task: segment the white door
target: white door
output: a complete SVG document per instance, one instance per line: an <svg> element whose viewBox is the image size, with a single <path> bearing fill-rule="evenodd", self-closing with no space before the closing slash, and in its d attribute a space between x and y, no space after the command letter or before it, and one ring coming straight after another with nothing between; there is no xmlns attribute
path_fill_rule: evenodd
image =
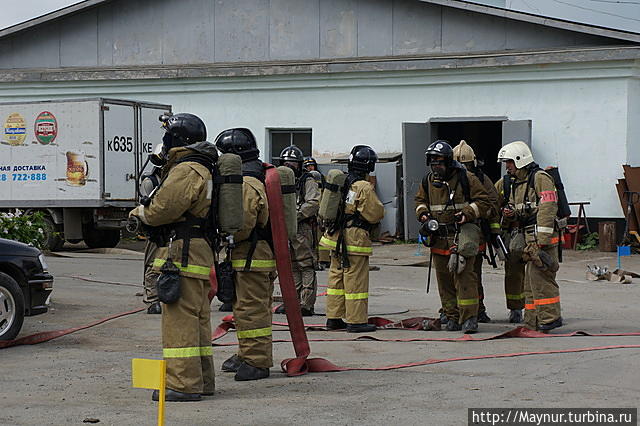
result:
<svg viewBox="0 0 640 426"><path fill-rule="evenodd" d="M105 103L104 108L104 140L103 144L104 156L104 193L106 200L119 201L136 201L136 156L137 150L135 132L135 112L134 105L125 105Z"/></svg>
<svg viewBox="0 0 640 426"><path fill-rule="evenodd" d="M425 151L431 142L431 125L428 123L403 123L402 132L402 145L403 149L402 153L403 169L403 199L404 239L417 239L419 226L415 216L415 210L414 199L423 178L426 174Z"/></svg>

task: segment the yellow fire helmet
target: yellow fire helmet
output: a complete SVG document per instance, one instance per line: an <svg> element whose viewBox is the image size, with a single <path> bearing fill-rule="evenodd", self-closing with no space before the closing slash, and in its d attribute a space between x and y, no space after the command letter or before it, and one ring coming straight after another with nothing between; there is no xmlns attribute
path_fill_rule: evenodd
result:
<svg viewBox="0 0 640 426"><path fill-rule="evenodd" d="M473 148L467 144L465 140L461 140L459 144L453 148L453 159L458 162L463 163L473 162L475 167L477 165L476 158Z"/></svg>

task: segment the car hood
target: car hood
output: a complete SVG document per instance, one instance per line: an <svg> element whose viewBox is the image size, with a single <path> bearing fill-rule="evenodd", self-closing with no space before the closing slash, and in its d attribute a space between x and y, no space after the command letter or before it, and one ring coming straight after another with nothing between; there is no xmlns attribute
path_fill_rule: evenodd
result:
<svg viewBox="0 0 640 426"><path fill-rule="evenodd" d="M16 255L37 257L40 253L40 250L34 247L17 241L4 239L0 238L0 256Z"/></svg>

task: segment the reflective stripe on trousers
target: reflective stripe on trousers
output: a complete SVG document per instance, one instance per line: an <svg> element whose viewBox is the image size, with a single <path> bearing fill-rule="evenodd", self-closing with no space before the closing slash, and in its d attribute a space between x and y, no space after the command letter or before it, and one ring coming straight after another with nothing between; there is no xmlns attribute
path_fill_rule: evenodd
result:
<svg viewBox="0 0 640 426"><path fill-rule="evenodd" d="M240 331L239 329L237 332L237 337L240 339L253 338L269 336L272 336L272 327L270 326L268 327L260 328L256 329L244 330Z"/></svg>
<svg viewBox="0 0 640 426"><path fill-rule="evenodd" d="M163 348L163 358L185 358L192 357L209 356L213 354L212 346L204 346L200 347L196 347L174 348Z"/></svg>
<svg viewBox="0 0 640 426"><path fill-rule="evenodd" d="M210 267L201 266L195 265L188 265L184 268L180 262L173 262L180 271L190 273L207 276L208 278L210 271ZM162 267L166 263L166 259L155 258L153 262L153 266L158 267Z"/></svg>
<svg viewBox="0 0 640 426"><path fill-rule="evenodd" d="M372 254L372 247L357 246L347 245L347 251L355 253L363 253ZM320 241L320 242L326 246L328 246L332 249L336 249L338 243L323 236Z"/></svg>

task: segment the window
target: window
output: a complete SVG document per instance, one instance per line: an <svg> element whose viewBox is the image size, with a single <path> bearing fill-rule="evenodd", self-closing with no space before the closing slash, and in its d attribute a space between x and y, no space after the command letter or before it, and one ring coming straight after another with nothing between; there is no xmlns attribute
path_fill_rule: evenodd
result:
<svg viewBox="0 0 640 426"><path fill-rule="evenodd" d="M278 129L276 130L270 130L270 158L274 158L278 157L283 149L291 145L295 145L300 148L305 156L312 156L312 133L311 129Z"/></svg>

